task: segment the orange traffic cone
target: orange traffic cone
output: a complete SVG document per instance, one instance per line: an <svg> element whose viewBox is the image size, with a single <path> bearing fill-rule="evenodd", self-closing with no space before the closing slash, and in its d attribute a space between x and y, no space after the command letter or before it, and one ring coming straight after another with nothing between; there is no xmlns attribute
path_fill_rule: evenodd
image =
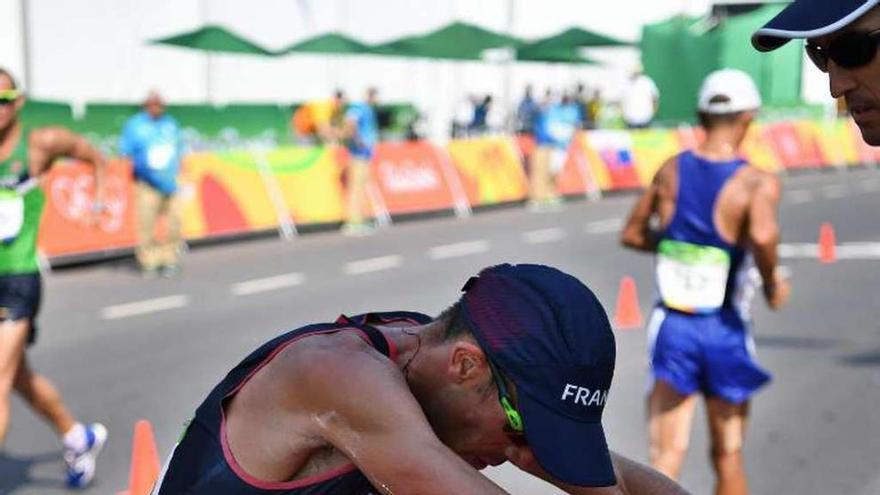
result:
<svg viewBox="0 0 880 495"><path fill-rule="evenodd" d="M836 253L836 236L832 225L828 222L821 224L819 239L819 259L821 263L832 263L837 260Z"/></svg>
<svg viewBox="0 0 880 495"><path fill-rule="evenodd" d="M139 420L135 425L134 432L129 487L127 491L121 492L117 495L149 495L160 474L160 463L154 436L151 425L148 420Z"/></svg>
<svg viewBox="0 0 880 495"><path fill-rule="evenodd" d="M627 276L621 280L614 319L614 326L618 329L627 330L640 328L643 324L643 318L640 310L637 292L636 285L632 277Z"/></svg>

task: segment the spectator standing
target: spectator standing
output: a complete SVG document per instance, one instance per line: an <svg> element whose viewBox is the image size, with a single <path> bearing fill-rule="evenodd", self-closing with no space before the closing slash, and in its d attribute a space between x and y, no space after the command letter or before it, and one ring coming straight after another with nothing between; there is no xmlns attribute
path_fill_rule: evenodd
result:
<svg viewBox="0 0 880 495"><path fill-rule="evenodd" d="M530 208L540 211L559 208L561 201L555 186L557 176L564 166L569 146L577 131L581 126L581 112L571 95L565 95L560 102L552 104L543 111L537 125L535 134L536 144L530 177Z"/></svg>
<svg viewBox="0 0 880 495"><path fill-rule="evenodd" d="M630 129L637 129L649 127L658 108L659 100L659 91L653 80L642 72L644 71L639 67L633 73L624 90L622 104L622 115L625 125Z"/></svg>
<svg viewBox="0 0 880 495"><path fill-rule="evenodd" d="M138 245L136 249L136 257L143 275L149 279L156 276L173 277L180 272L181 224L178 193L178 181L183 153L181 132L177 121L166 113L166 106L161 96L154 91L148 94L141 112L130 118L123 128L120 144L120 153L132 160L135 184L138 231ZM167 226L165 238L160 240L156 233L156 225L164 218Z"/></svg>
<svg viewBox="0 0 880 495"><path fill-rule="evenodd" d="M365 102L350 104L344 113L344 122L341 134L351 157L346 170L347 200L347 217L341 231L347 235L367 235L373 233L374 227L366 222L365 218L368 212L368 201L367 188L370 171L370 164L379 135L376 108L378 94L376 88L368 88Z"/></svg>
<svg viewBox="0 0 880 495"><path fill-rule="evenodd" d="M492 104L492 95L485 95L482 100L477 100L474 109L472 121L470 125L470 131L474 134L482 134L488 131L488 119Z"/></svg>
<svg viewBox="0 0 880 495"><path fill-rule="evenodd" d="M527 85L524 95L517 108L517 133L530 135L534 133L535 129L536 123L540 115L541 110L540 106L533 96L533 89L531 85Z"/></svg>

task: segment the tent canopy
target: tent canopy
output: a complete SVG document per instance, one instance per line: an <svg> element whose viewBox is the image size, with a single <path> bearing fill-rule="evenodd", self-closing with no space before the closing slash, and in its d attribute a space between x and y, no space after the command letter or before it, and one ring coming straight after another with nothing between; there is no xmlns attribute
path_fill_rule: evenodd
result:
<svg viewBox="0 0 880 495"><path fill-rule="evenodd" d="M411 36L374 46L373 53L382 55L410 57L463 60L480 60L485 50L509 47L515 48L523 43L520 39L477 26L461 22L456 22L423 35Z"/></svg>
<svg viewBox="0 0 880 495"><path fill-rule="evenodd" d="M194 49L207 52L245 54L270 56L272 52L220 26L208 25L193 31L154 40L150 43L169 45Z"/></svg>
<svg viewBox="0 0 880 495"><path fill-rule="evenodd" d="M331 32L294 43L276 52L277 56L292 53L312 53L335 54L362 54L371 53L371 47L355 39L339 33Z"/></svg>
<svg viewBox="0 0 880 495"><path fill-rule="evenodd" d="M609 47L632 46L633 44L595 32L576 27L572 27L555 35L539 39L525 45L520 48L521 51L526 52L533 50L539 51L542 50L569 49L589 47Z"/></svg>
<svg viewBox="0 0 880 495"><path fill-rule="evenodd" d="M572 27L555 35L539 39L529 43L521 45L517 50L516 56L517 60L526 61L554 62L578 64L596 64L596 62L582 55L580 51L582 48L631 46L632 44L602 34L576 27Z"/></svg>
<svg viewBox="0 0 880 495"><path fill-rule="evenodd" d="M516 60L521 61L534 62L561 63L587 65L599 65L599 63L581 54L579 48L542 48L544 49L516 50Z"/></svg>

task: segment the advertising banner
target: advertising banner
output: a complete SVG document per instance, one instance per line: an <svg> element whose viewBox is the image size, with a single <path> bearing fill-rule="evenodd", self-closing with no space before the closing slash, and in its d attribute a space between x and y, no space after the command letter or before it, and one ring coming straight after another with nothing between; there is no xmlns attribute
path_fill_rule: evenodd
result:
<svg viewBox="0 0 880 495"><path fill-rule="evenodd" d="M607 174L608 186L602 188L614 190L638 188L641 184L637 173L633 151L633 143L631 134L627 131L617 130L597 130L585 133L583 141L587 159L593 169L604 168ZM603 180L600 179L600 185L603 185Z"/></svg>
<svg viewBox="0 0 880 495"><path fill-rule="evenodd" d="M521 200L527 196L527 182L519 154L512 139L508 137L489 137L483 138L451 141L446 147L456 168L460 173L465 192L471 205L484 205Z"/></svg>
<svg viewBox="0 0 880 495"><path fill-rule="evenodd" d="M396 143L381 143L377 146L372 164L373 178L388 210L392 215L426 211L435 211L453 208L455 201L450 184L449 174L444 172L444 158L441 151L426 141Z"/></svg>
<svg viewBox="0 0 880 495"><path fill-rule="evenodd" d="M72 161L59 162L43 177L42 184L47 199L41 222L38 241L39 249L48 257L89 252L132 246L135 240L133 197L133 183L129 164L121 160L112 160L108 164L103 212L93 211L94 187L93 167Z"/></svg>

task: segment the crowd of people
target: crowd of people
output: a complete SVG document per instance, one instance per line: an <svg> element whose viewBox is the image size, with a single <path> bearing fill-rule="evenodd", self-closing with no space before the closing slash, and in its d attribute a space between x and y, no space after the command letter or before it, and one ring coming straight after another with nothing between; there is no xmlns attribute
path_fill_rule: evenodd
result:
<svg viewBox="0 0 880 495"><path fill-rule="evenodd" d="M705 79L695 109L707 137L698 147L669 158L636 203L620 236L624 246L655 255L659 299L650 323L648 424L652 470L610 451L601 424L616 361L615 338L601 303L587 286L568 274L546 266L500 264L481 271L465 283L457 301L435 318L414 312L371 313L303 327L268 341L235 367L203 401L160 477L155 494L263 493L365 495L375 493L506 493L477 471L505 461L572 494L683 494L674 481L682 465L697 396L706 398L718 495L740 495L748 493L742 453L751 397L771 379L755 360L743 298L749 291L741 272L755 264L767 304L777 310L788 301L790 287L778 266L780 180L748 164L737 153L762 101L748 74L722 69ZM106 427L77 420L49 380L32 369L24 349L35 341L41 289L36 247L44 196L39 181L60 157L73 157L93 167L96 211L101 208L106 166L104 157L84 138L58 126L26 130L17 118L24 98L11 73L0 69L0 422L0 445L8 432L11 391L19 393L55 430L63 447L70 487L85 487L95 475L95 458L108 437ZM880 11L876 0L853 1L832 5L821 0L797 0L752 38L756 48L769 52L793 38L807 37L807 52L818 68L829 73L832 95L846 98L866 143L880 146L878 32ZM145 228L173 208L181 149L176 123L164 114L161 98L151 93L142 112L127 123L120 149L132 159ZM375 91L369 91L363 103L348 105L340 92L330 106L309 117L319 139L345 145L356 168L368 163L376 140ZM542 106L524 105L536 142L546 155L540 166L553 170L555 154L588 119L572 93ZM179 261L162 247L145 235L137 256L145 272L176 272ZM348 175L353 185L362 181L363 170ZM648 97L657 91L634 79ZM364 214L349 212L349 222L358 222ZM546 195L547 184L532 185Z"/></svg>

